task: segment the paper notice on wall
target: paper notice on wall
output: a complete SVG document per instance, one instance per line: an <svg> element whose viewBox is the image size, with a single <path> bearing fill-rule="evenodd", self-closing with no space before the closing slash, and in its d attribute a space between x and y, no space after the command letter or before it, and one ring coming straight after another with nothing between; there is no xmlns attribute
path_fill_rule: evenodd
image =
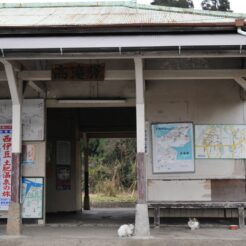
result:
<svg viewBox="0 0 246 246"><path fill-rule="evenodd" d="M59 165L71 165L71 142L69 141L57 141L56 144L56 164Z"/></svg>
<svg viewBox="0 0 246 246"><path fill-rule="evenodd" d="M31 144L24 144L22 147L22 164L25 165L34 165L35 163L35 145Z"/></svg>
<svg viewBox="0 0 246 246"><path fill-rule="evenodd" d="M0 210L8 210L9 204L10 204L11 192L11 179L12 159L11 149L12 141L12 126L7 124L2 124L4 125L0 125Z"/></svg>
<svg viewBox="0 0 246 246"><path fill-rule="evenodd" d="M42 99L24 99L23 101L22 114L22 137L24 141L42 141L44 138L44 131L45 107L44 100ZM11 100L0 100L0 124L11 124L12 120L12 105Z"/></svg>

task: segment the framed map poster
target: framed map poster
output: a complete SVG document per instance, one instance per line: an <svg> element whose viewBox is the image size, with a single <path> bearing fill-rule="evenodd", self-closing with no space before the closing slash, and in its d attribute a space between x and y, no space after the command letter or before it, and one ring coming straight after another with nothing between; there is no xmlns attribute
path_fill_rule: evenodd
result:
<svg viewBox="0 0 246 246"><path fill-rule="evenodd" d="M43 205L44 185L44 178L40 177L23 177L22 180L22 218L42 219L43 217Z"/></svg>
<svg viewBox="0 0 246 246"><path fill-rule="evenodd" d="M212 125L195 125L195 151L197 159L246 159L246 125L223 125L216 124Z"/></svg>
<svg viewBox="0 0 246 246"><path fill-rule="evenodd" d="M153 159L153 173L178 173L193 172L195 171L194 158L194 146L193 123L168 123L166 124L152 124L152 137Z"/></svg>

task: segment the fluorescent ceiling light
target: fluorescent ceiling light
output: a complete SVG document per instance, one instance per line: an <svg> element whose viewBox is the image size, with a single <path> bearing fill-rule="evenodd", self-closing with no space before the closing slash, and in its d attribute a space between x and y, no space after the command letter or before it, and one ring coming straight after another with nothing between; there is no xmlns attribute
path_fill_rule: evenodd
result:
<svg viewBox="0 0 246 246"><path fill-rule="evenodd" d="M58 100L58 103L65 104L117 104L126 103L126 100L124 99L86 99L82 100L84 99L74 100L68 100L62 99L64 100Z"/></svg>

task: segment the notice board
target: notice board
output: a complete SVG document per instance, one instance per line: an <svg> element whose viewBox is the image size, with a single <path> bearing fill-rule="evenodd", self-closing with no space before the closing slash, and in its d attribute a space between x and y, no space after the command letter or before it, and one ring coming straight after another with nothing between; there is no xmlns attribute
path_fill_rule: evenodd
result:
<svg viewBox="0 0 246 246"><path fill-rule="evenodd" d="M44 100L42 99L26 99L23 101L22 114L22 130L23 140L26 141L40 141L44 140L44 116L45 118L44 111L45 113L44 104ZM12 122L12 104L11 100L0 100L0 124L8 124Z"/></svg>

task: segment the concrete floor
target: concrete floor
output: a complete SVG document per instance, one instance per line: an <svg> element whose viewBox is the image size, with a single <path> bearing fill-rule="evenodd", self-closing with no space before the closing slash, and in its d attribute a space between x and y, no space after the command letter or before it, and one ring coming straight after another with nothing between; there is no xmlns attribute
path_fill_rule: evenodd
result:
<svg viewBox="0 0 246 246"><path fill-rule="evenodd" d="M85 210L81 213L67 213L49 214L47 217L47 223L50 224L73 224L75 223L81 225L91 225L103 224L118 225L125 224L134 223L135 217L135 209L133 208L95 208L97 209L92 209L88 211L85 211Z"/></svg>
<svg viewBox="0 0 246 246"><path fill-rule="evenodd" d="M186 223L179 223L165 224L159 229L151 228L151 237L147 239L134 238L136 237L122 239L117 237L117 230L120 224L134 222L134 209L116 209L112 211L101 209L97 209L79 215L73 214L65 216L61 214L56 217L54 216L49 218L49 223L44 226L40 225L31 225L25 224L23 227L23 235L20 237L5 236L6 225L0 225L0 246L77 246L81 245L86 246L121 246L130 245L135 246L139 245L150 246L194 246L246 246L246 229L242 229L234 231L228 230L228 225L222 224L215 224L201 223L201 229L196 231L192 231L187 227Z"/></svg>
<svg viewBox="0 0 246 246"><path fill-rule="evenodd" d="M191 231L187 228L183 227L165 227L158 229L151 229L151 237L148 239L139 239L132 237L133 238L122 239L118 238L116 233L118 227L109 225L101 226L75 226L71 225L61 226L53 224L54 225L39 226L41 225L33 226L24 225L23 236L19 237L6 236L4 227L0 225L0 245L3 246L60 246L73 246L77 245L90 246L108 246L113 245L117 246L126 245L149 245L153 246L158 245L167 246L210 246L214 245L219 246L242 246L246 245L246 229L243 229L235 231L231 231L226 228L202 228L196 231Z"/></svg>

